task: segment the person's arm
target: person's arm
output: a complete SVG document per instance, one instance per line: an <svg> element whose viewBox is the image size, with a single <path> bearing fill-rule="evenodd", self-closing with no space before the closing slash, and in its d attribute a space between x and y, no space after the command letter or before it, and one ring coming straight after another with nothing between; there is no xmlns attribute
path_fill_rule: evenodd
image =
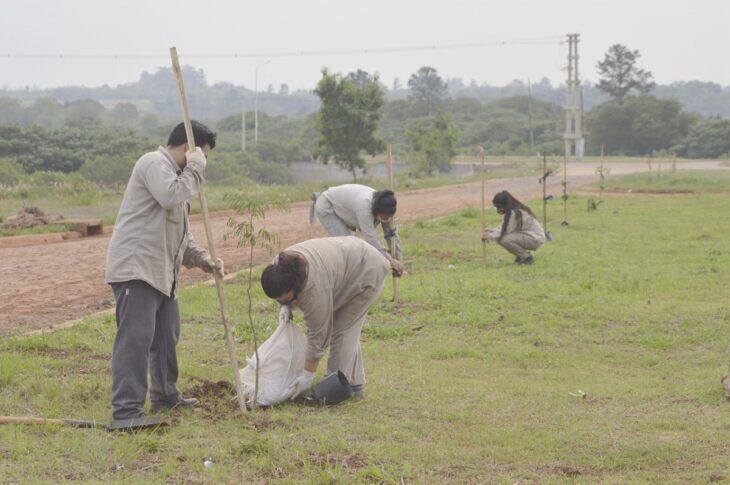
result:
<svg viewBox="0 0 730 485"><path fill-rule="evenodd" d="M498 239L501 234L501 230L502 226L500 223L500 225L492 229L486 228L484 236L487 236L483 239L488 240L494 240Z"/></svg>
<svg viewBox="0 0 730 485"><path fill-rule="evenodd" d="M382 224L386 240L389 245L391 238L394 243L394 256L397 261L402 261L402 247L401 242L398 235L397 226L394 225L392 221L391 222L383 223Z"/></svg>
<svg viewBox="0 0 730 485"><path fill-rule="evenodd" d="M205 158L201 151L189 153L187 165L179 176L163 161L155 161L148 166L143 176L144 184L155 199L164 209L168 210L190 199L198 194L203 179L205 164Z"/></svg>
<svg viewBox="0 0 730 485"><path fill-rule="evenodd" d="M372 212L368 209L361 209L356 212L356 216L358 224L358 228L362 234L364 240L379 251L391 262L393 258L388 253L378 237L375 227L375 220Z"/></svg>
<svg viewBox="0 0 730 485"><path fill-rule="evenodd" d="M209 257L209 253L204 249L200 247L191 232L188 230L187 237L187 246L183 254L183 265L188 268L200 267L205 259Z"/></svg>
<svg viewBox="0 0 730 485"><path fill-rule="evenodd" d="M219 257L216 265L209 253L198 245L191 232L188 232L188 243L183 255L183 265L188 268L192 268L197 267L210 274L217 270L220 276L224 277L224 265L221 259Z"/></svg>

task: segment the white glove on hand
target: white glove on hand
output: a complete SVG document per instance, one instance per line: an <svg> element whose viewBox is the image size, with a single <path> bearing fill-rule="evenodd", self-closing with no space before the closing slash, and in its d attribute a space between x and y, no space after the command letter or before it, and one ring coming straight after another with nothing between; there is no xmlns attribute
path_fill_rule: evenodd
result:
<svg viewBox="0 0 730 485"><path fill-rule="evenodd" d="M199 267L205 272L211 274L216 270L221 278L224 276L224 264L220 258L217 258L218 264L216 265L213 261L212 257L209 255L204 258Z"/></svg>
<svg viewBox="0 0 730 485"><path fill-rule="evenodd" d="M190 151L186 153L186 158L187 166L194 170L202 172L205 169L207 162L206 158L200 147L196 147L194 151Z"/></svg>
<svg viewBox="0 0 730 485"><path fill-rule="evenodd" d="M308 390L312 385L315 374L306 370L304 370L302 374L299 376L295 382L295 391L292 399L296 398Z"/></svg>

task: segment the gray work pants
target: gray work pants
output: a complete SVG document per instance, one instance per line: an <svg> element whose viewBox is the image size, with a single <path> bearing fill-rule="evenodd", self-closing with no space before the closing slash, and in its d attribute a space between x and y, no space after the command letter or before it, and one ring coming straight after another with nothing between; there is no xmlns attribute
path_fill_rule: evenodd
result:
<svg viewBox="0 0 730 485"><path fill-rule="evenodd" d="M369 309L376 301L382 288L382 283L379 287L368 287L334 312L332 333L327 364L327 374L336 373L339 369L347 377L351 385L365 385L365 373L360 341L361 332Z"/></svg>
<svg viewBox="0 0 730 485"><path fill-rule="evenodd" d="M334 209L330 201L325 196L319 196L314 206L314 212L317 218L331 237L348 236L352 235L351 231L341 219L335 214Z"/></svg>
<svg viewBox="0 0 730 485"><path fill-rule="evenodd" d="M116 302L116 317L117 329L112 356L112 407L113 419L123 419L142 416L148 388L148 368L150 375L150 399L152 403L175 403L181 398L176 385L178 374L176 347L180 333L179 309L177 300L166 296L143 281L134 280L112 284Z"/></svg>
<svg viewBox="0 0 730 485"><path fill-rule="evenodd" d="M498 242L501 246L514 255L522 259L526 258L531 255L529 251L538 249L543 244L531 236L520 233L512 233L504 236Z"/></svg>

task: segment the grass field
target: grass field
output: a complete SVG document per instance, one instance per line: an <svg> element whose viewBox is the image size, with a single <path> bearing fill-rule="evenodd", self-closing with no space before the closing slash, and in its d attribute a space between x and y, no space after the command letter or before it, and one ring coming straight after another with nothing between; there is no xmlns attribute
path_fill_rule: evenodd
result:
<svg viewBox="0 0 730 485"><path fill-rule="evenodd" d="M606 180L605 185L606 190L626 192L665 193L711 193L728 192L730 188L730 172L725 170L679 170L659 173L655 171L651 173L647 172L624 175Z"/></svg>
<svg viewBox="0 0 730 485"><path fill-rule="evenodd" d="M607 197L597 212L585 213L585 198L570 199L569 228L550 225L555 241L538 250L534 266L516 267L507 253L490 243L486 267L481 259L479 212L471 207L442 219L416 222L402 230L410 273L400 285L403 304L394 309L389 300L390 282L370 315L362 337L368 378L367 399L328 409L303 408L291 403L240 418L229 401L208 397L204 410L174 413L175 426L167 431L114 436L102 431L44 427L0 426L0 481L244 482L521 483L698 483L730 481L730 403L723 399L719 378L727 372L730 305L727 287L730 198L725 195ZM67 331L0 342L0 414L108 419L109 360L114 333L113 317L97 317ZM231 380L213 287L182 289L183 338L179 346L182 391L194 391L202 379ZM243 324L244 298L240 279L226 286L241 354L250 352L250 335ZM276 307L255 289L257 324L267 336L276 324ZM550 213L553 221L560 220L561 206L553 202ZM490 224L497 225L496 213L490 212Z"/></svg>

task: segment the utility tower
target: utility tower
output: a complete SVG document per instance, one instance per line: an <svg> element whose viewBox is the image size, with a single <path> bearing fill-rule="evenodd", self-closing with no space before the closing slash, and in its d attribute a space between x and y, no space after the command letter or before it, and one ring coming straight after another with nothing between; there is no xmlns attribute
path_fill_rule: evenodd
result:
<svg viewBox="0 0 730 485"><path fill-rule="evenodd" d="M582 130L582 92L579 75L578 62L579 58L578 53L579 34L568 34L568 63L567 70L568 74L566 88L565 111L565 119L566 123L564 136L565 146L565 154L566 160L576 159L583 160L584 152L584 140Z"/></svg>

